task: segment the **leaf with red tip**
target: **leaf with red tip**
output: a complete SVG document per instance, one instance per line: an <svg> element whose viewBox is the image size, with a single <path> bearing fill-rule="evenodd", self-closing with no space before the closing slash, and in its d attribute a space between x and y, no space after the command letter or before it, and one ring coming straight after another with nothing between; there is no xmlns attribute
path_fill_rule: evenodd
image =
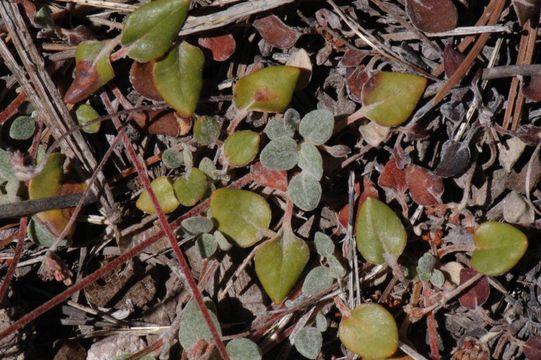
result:
<svg viewBox="0 0 541 360"><path fill-rule="evenodd" d="M441 197L444 191L444 186L441 178L424 168L416 165L408 165L405 170L405 178L413 201L419 205L428 206L435 205L441 202Z"/></svg>
<svg viewBox="0 0 541 360"><path fill-rule="evenodd" d="M357 102L361 102L362 96L362 89L364 85L368 80L368 76L365 70L365 66L359 66L352 71L346 78L346 83L349 96L351 99Z"/></svg>
<svg viewBox="0 0 541 360"><path fill-rule="evenodd" d="M134 61L130 69L130 73L129 78L132 85L137 92L144 97L150 99L158 101L164 101L157 89L154 80L153 76L154 60L146 63L141 63Z"/></svg>
<svg viewBox="0 0 541 360"><path fill-rule="evenodd" d="M74 80L68 89L64 97L64 101L69 104L74 104L85 99L109 81L114 78L114 71L110 62L109 56L112 49L107 49L107 42L93 41L86 41L81 43L77 46L75 55L76 63Z"/></svg>
<svg viewBox="0 0 541 360"><path fill-rule="evenodd" d="M368 106L372 104L373 108L367 112L366 117L380 125L387 127L391 127L400 125L406 121L411 115L417 104L423 95L427 82L426 78L416 75L403 73L382 71L375 74L364 84L362 92L362 106Z"/></svg>
<svg viewBox="0 0 541 360"><path fill-rule="evenodd" d="M212 37L203 37L199 38L198 43L200 46L210 50L215 61L224 61L228 59L234 52L236 48L236 44L235 40L233 36L229 34L225 35L218 36Z"/></svg>
<svg viewBox="0 0 541 360"><path fill-rule="evenodd" d="M464 293L459 297L459 301L461 305L467 308L472 309L476 308L477 306L481 306L487 301L490 294L490 288L488 278L485 276L479 280ZM478 273L474 269L468 268L463 268L460 272L460 284L462 284L474 277Z"/></svg>
<svg viewBox="0 0 541 360"><path fill-rule="evenodd" d="M294 46L294 45L300 36L300 33L285 24L275 15L271 15L260 19L253 22L253 25L265 41L274 47L284 50L286 50Z"/></svg>
<svg viewBox="0 0 541 360"><path fill-rule="evenodd" d="M241 78L236 84L233 90L234 101L236 108L241 109L252 110L266 112L281 112L285 111L291 100L302 70L291 66L271 66L253 72Z"/></svg>
<svg viewBox="0 0 541 360"><path fill-rule="evenodd" d="M406 10L407 14L414 26L425 32L440 32L449 31L455 28L458 20L458 14L457 9L452 0L406 0Z"/></svg>

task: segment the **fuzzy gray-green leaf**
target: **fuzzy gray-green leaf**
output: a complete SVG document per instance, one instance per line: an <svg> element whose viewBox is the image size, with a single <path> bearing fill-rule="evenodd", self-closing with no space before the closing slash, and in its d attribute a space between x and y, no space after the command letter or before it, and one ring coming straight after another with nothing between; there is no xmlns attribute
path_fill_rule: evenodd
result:
<svg viewBox="0 0 541 360"><path fill-rule="evenodd" d="M26 116L20 116L13 120L9 130L9 135L11 139L18 140L27 140L32 137L35 131L36 126L35 121L32 117Z"/></svg>
<svg viewBox="0 0 541 360"><path fill-rule="evenodd" d="M290 170L296 165L298 160L297 149L297 143L292 138L284 137L280 137L268 143L265 148L261 151L260 158L262 165L271 170Z"/></svg>
<svg viewBox="0 0 541 360"><path fill-rule="evenodd" d="M316 328L312 327L305 327L300 330L296 335L294 340L294 344L296 349L300 354L309 359L316 359L320 352L322 347L323 339L321 334Z"/></svg>
<svg viewBox="0 0 541 360"><path fill-rule="evenodd" d="M300 149L298 153L298 165L301 169L310 174L318 180L322 179L323 173L323 162L322 157L319 151L316 146L311 143L302 143Z"/></svg>
<svg viewBox="0 0 541 360"><path fill-rule="evenodd" d="M316 145L321 145L328 141L332 135L334 127L334 117L332 113L326 110L313 110L304 116L301 121L299 128L299 131L305 140L311 142Z"/></svg>
<svg viewBox="0 0 541 360"><path fill-rule="evenodd" d="M256 343L246 338L237 338L239 339L234 339L229 342L226 347L226 350L231 360L258 360L262 359L262 355L260 350Z"/></svg>
<svg viewBox="0 0 541 360"><path fill-rule="evenodd" d="M303 295L309 297L318 293L330 287L334 280L333 275L330 269L324 266L319 266L312 269L307 275L305 279L302 287L302 291Z"/></svg>
<svg viewBox="0 0 541 360"><path fill-rule="evenodd" d="M315 209L318 205L321 199L322 189L319 181L310 174L303 171L301 173L294 176L289 183L288 188L288 193L291 199L296 206L305 211L310 211Z"/></svg>
<svg viewBox="0 0 541 360"><path fill-rule="evenodd" d="M281 137L287 137L292 138L295 133L295 129L292 124L287 122L283 119L272 118L268 122L264 130L265 134L269 137L269 139L273 140L277 139Z"/></svg>

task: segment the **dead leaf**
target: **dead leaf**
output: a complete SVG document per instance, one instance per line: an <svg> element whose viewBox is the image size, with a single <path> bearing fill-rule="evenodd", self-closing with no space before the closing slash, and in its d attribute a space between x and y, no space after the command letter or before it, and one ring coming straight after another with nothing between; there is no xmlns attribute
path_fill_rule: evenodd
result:
<svg viewBox="0 0 541 360"><path fill-rule="evenodd" d="M522 91L525 97L533 101L537 102L541 101L541 76L533 76L535 77L530 77L526 79L525 85L522 87Z"/></svg>
<svg viewBox="0 0 541 360"><path fill-rule="evenodd" d="M464 173L469 165L470 161L471 155L468 145L463 143L452 140L448 140L443 145L441 151L441 156L440 161L434 172L437 175L443 178L455 177Z"/></svg>
<svg viewBox="0 0 541 360"><path fill-rule="evenodd" d="M129 78L132 85L137 92L144 97L153 100L159 101L163 101L163 99L156 88L152 73L154 65L154 60L146 63L141 63L134 61L130 69L130 73Z"/></svg>
<svg viewBox="0 0 541 360"><path fill-rule="evenodd" d="M419 205L428 206L435 205L441 202L441 197L444 191L444 186L441 178L424 168L417 165L408 165L405 170L406 183L407 183L413 201Z"/></svg>
<svg viewBox="0 0 541 360"><path fill-rule="evenodd" d="M422 31L431 33L436 32L442 32L449 31L455 28L458 20L458 14L457 9L451 0L406 0L406 10L407 14L414 26L415 26Z"/></svg>
<svg viewBox="0 0 541 360"><path fill-rule="evenodd" d="M353 49L347 49L341 59L338 65L338 66L349 67L355 67L359 65L360 65L363 60L369 53L366 51L359 50Z"/></svg>
<svg viewBox="0 0 541 360"><path fill-rule="evenodd" d="M273 170L265 168L260 162L258 162L251 166L250 171L254 182L260 186L269 187L280 191L287 192L288 183L287 178L287 173L284 171Z"/></svg>
<svg viewBox="0 0 541 360"><path fill-rule="evenodd" d="M461 305L467 308L472 309L476 308L477 306L481 306L487 301L490 294L490 288L488 279L485 275L479 280L458 298ZM468 268L463 268L460 272L460 284L462 284L474 277L477 273L474 269Z"/></svg>
<svg viewBox="0 0 541 360"><path fill-rule="evenodd" d="M151 111L134 113L133 116L134 121L143 129L150 134L157 134L175 137L186 135L190 130L192 126L192 122L191 118L184 118L179 115L173 110L155 110Z"/></svg>
<svg viewBox="0 0 541 360"><path fill-rule="evenodd" d="M517 16L520 25L522 26L529 20L536 16L538 16L541 8L541 1L537 0L512 0L512 4Z"/></svg>
<svg viewBox="0 0 541 360"><path fill-rule="evenodd" d="M450 78L461 64L465 57L465 55L459 52L449 45L446 45L444 49L443 58L443 62L445 73L447 78Z"/></svg>
<svg viewBox="0 0 541 360"><path fill-rule="evenodd" d="M213 37L202 37L198 39L198 44L203 47L210 50L215 61L224 61L228 59L234 52L236 48L236 43L234 38L231 34L222 35Z"/></svg>
<svg viewBox="0 0 541 360"><path fill-rule="evenodd" d="M393 189L399 193L403 193L406 191L407 187L405 176L405 171L399 167L396 159L393 154L384 167L382 171L378 180L378 185L382 187Z"/></svg>
<svg viewBox="0 0 541 360"><path fill-rule="evenodd" d="M271 45L282 50L286 50L294 46L300 36L300 33L285 24L275 15L272 15L259 19L253 22L253 25L265 41Z"/></svg>

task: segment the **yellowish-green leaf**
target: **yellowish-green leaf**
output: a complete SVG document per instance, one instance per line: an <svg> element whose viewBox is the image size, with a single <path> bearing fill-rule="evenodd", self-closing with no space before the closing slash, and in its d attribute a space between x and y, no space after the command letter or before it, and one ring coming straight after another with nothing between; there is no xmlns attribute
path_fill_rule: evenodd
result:
<svg viewBox="0 0 541 360"><path fill-rule="evenodd" d="M94 122L92 121L99 117L98 112L91 106L87 104L82 104L77 107L76 113L76 118L79 125L82 126L82 130L87 133L93 134L98 132L102 123L98 121Z"/></svg>
<svg viewBox="0 0 541 360"><path fill-rule="evenodd" d="M193 206L203 198L207 192L209 187L209 183L206 174L198 168L192 168L187 175L176 180L173 186L177 198L180 204L187 207Z"/></svg>
<svg viewBox="0 0 541 360"><path fill-rule="evenodd" d="M263 197L250 191L226 188L222 188L213 192L211 196L210 206L212 214L218 224L218 230L222 233L230 238L240 247L250 247L261 239L269 227L271 219L271 210L269 205Z"/></svg>
<svg viewBox="0 0 541 360"><path fill-rule="evenodd" d="M383 126L390 127L397 126L405 122L411 115L424 92L427 82L426 78L417 75L411 74L381 71L373 75L363 86L361 98L363 106L373 105L375 107L369 111L366 116L371 120Z"/></svg>
<svg viewBox="0 0 541 360"><path fill-rule="evenodd" d="M381 264L386 262L386 257L390 257L395 260L401 255L405 247L407 239L407 235L403 225L398 217L391 208L384 203L377 199L370 197L364 201L356 216L355 228L357 247L362 256L369 262L373 264Z"/></svg>
<svg viewBox="0 0 541 360"><path fill-rule="evenodd" d="M344 346L349 350L364 358L373 359L383 359L391 356L396 352L398 345L398 330L394 317L385 308L380 305L374 304L362 304L353 309L349 317L343 317L340 323L338 335Z"/></svg>
<svg viewBox="0 0 541 360"><path fill-rule="evenodd" d="M259 149L260 137L259 133L249 130L242 130L234 133L227 138L224 143L224 154L229 164L233 167L240 167L245 166L255 159Z"/></svg>
<svg viewBox="0 0 541 360"><path fill-rule="evenodd" d="M256 250L255 257L255 267L258 278L261 282L265 291L272 300L277 304L281 303L297 282L301 274L309 259L310 250L304 241L294 235L291 230L286 229L283 233L268 241Z"/></svg>
<svg viewBox="0 0 541 360"><path fill-rule="evenodd" d="M238 109L242 109L266 112L283 112L287 107L291 100L301 72L300 68L289 66L271 66L253 72L240 79L236 84L233 91L235 105Z"/></svg>
<svg viewBox="0 0 541 360"><path fill-rule="evenodd" d="M128 16L123 28L121 41L123 45L128 45L129 49L128 56L140 62L145 62L159 58L167 52L172 45L177 36L178 32L185 21L190 3L190 0L155 0L142 5L138 9Z"/></svg>
<svg viewBox="0 0 541 360"><path fill-rule="evenodd" d="M166 214L173 212L180 205L175 195L170 179L165 176L162 176L155 179L151 182L151 187L157 198L159 205ZM156 211L146 189L139 197L136 203L137 208L146 213L155 215Z"/></svg>
<svg viewBox="0 0 541 360"><path fill-rule="evenodd" d="M527 250L528 244L528 240L525 234L510 224L495 222L487 222L480 225L474 234L474 241L476 248L473 252L471 260L471 265L477 272L491 276L496 276L504 274L513 268L520 260Z"/></svg>
<svg viewBox="0 0 541 360"><path fill-rule="evenodd" d="M155 63L153 74L156 87L163 99L183 117L190 117L194 112L198 104L203 82L203 78L204 54L199 48L183 41L180 45L176 46L168 53L166 57Z"/></svg>

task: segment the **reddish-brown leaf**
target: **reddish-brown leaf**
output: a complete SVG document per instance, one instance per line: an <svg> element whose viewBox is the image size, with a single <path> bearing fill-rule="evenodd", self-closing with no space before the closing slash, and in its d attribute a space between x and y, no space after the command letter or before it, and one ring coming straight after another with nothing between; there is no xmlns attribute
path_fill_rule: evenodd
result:
<svg viewBox="0 0 541 360"><path fill-rule="evenodd" d="M230 34L212 37L205 37L199 38L198 43L201 46L210 50L215 61L225 61L232 55L236 48L236 44L235 40L233 36Z"/></svg>
<svg viewBox="0 0 541 360"><path fill-rule="evenodd" d="M325 27L329 27L335 29L341 29L341 22L339 17L333 12L327 9L323 8L322 8L315 13L316 20L321 26Z"/></svg>
<svg viewBox="0 0 541 360"><path fill-rule="evenodd" d="M368 80L368 75L365 70L365 67L361 65L351 72L347 77L346 81L349 97L353 100L357 102L361 102L361 96L364 83Z"/></svg>
<svg viewBox="0 0 541 360"><path fill-rule="evenodd" d="M265 41L274 47L286 50L294 46L294 45L300 36L299 32L291 28L285 24L275 15L271 15L254 21L253 25Z"/></svg>
<svg viewBox="0 0 541 360"><path fill-rule="evenodd" d="M347 49L344 54L339 63L339 66L348 67L355 67L359 65L360 65L363 60L368 54L368 52L366 51L357 50L353 49Z"/></svg>
<svg viewBox="0 0 541 360"><path fill-rule="evenodd" d="M462 295L458 298L461 305L472 310L478 306L482 306L487 300L490 294L490 288L488 278L484 276L472 286ZM476 275L478 274L474 269L468 268L462 268L460 274L460 284L464 283Z"/></svg>
<svg viewBox="0 0 541 360"><path fill-rule="evenodd" d="M258 185L272 188L280 191L287 192L288 184L287 177L287 173L284 171L272 170L265 168L259 161L251 166L250 173L252 177L254 182Z"/></svg>
<svg viewBox="0 0 541 360"><path fill-rule="evenodd" d="M452 0L406 0L406 10L407 14L414 26L425 32L442 32L451 30L455 28L457 23L458 17L457 9Z"/></svg>
<svg viewBox="0 0 541 360"><path fill-rule="evenodd" d="M150 99L158 101L163 101L163 99L159 93L155 85L154 79L152 74L154 65L154 60L146 63L141 63L134 61L131 67L130 72L129 78L132 85L137 92L144 97Z"/></svg>
<svg viewBox="0 0 541 360"><path fill-rule="evenodd" d="M339 211L337 215L338 221L342 226L344 228L346 228L348 224L349 218L349 204L346 203ZM360 182L356 182L354 188L355 198L357 198L360 196L361 190ZM377 198L377 193L376 196Z"/></svg>
<svg viewBox="0 0 541 360"><path fill-rule="evenodd" d="M413 201L419 205L428 206L435 205L441 202L441 196L444 190L444 186L441 178L424 168L416 165L408 165L405 170L406 183L409 189Z"/></svg>
<svg viewBox="0 0 541 360"><path fill-rule="evenodd" d="M82 60L76 65L75 72L75 76L74 80L68 89L64 97L65 102L69 104L74 104L83 100L99 88L102 85L97 86L99 78L98 72L92 61Z"/></svg>
<svg viewBox="0 0 541 360"><path fill-rule="evenodd" d="M394 155L393 155L384 167L382 171L378 180L378 185L382 187L394 189L396 192L402 193L406 191L407 187L405 175L405 171L399 167L396 159Z"/></svg>
<svg viewBox="0 0 541 360"><path fill-rule="evenodd" d="M541 2L538 0L512 0L512 4L515 11L518 19L521 26L523 26L528 20L533 18L539 14L541 7Z"/></svg>
<svg viewBox="0 0 541 360"><path fill-rule="evenodd" d="M177 137L176 136L184 135L191 129L191 119L182 117L172 110L166 110L164 111L154 111L134 113L133 118L138 125L149 133L152 134L158 134Z"/></svg>
<svg viewBox="0 0 541 360"><path fill-rule="evenodd" d="M459 52L449 45L446 45L444 49L443 60L444 69L446 74L447 78L451 77L453 74L461 64L465 57L465 55Z"/></svg>
<svg viewBox="0 0 541 360"><path fill-rule="evenodd" d="M523 347L523 351L525 355L528 360L541 360L541 336L530 336L526 342L525 342Z"/></svg>
<svg viewBox="0 0 541 360"><path fill-rule="evenodd" d="M59 28L59 32L67 41L68 45L73 46L77 45L83 41L94 40L95 36L91 29L84 25L80 25L72 29Z"/></svg>
<svg viewBox="0 0 541 360"><path fill-rule="evenodd" d="M529 99L537 102L541 101L541 77L539 76L529 77L525 85L522 89L524 96Z"/></svg>

